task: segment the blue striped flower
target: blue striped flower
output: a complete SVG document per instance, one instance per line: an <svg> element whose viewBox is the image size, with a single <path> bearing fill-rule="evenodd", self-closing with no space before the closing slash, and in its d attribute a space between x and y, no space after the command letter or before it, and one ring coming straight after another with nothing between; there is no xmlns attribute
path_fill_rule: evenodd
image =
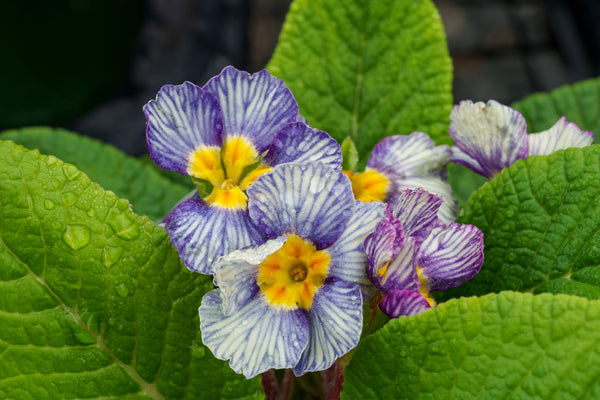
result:
<svg viewBox="0 0 600 400"><path fill-rule="evenodd" d="M576 124L566 121L565 117L561 117L549 130L527 135L525 118L516 110L492 100L485 103L466 100L455 106L450 116L451 122L449 130L450 136L454 139L456 146L452 148L452 161L465 166L486 177L493 178L503 169L511 165L516 161L531 156L551 154L555 151L572 147L582 147L593 144L594 136L591 132L581 130Z"/></svg>
<svg viewBox="0 0 600 400"><path fill-rule="evenodd" d="M281 163L318 161L339 168L342 156L339 146L327 133L313 129L303 123L295 99L284 83L263 70L253 75L228 67L202 87L186 82L180 85L166 85L161 88L156 98L145 105L144 110L147 120L147 140L150 156L162 168L190 176L203 191L177 205L164 220L164 226L188 269L206 274L211 274L211 265L214 259L233 250L260 243L264 240L264 235L248 216L246 191L257 177Z"/></svg>
<svg viewBox="0 0 600 400"><path fill-rule="evenodd" d="M443 202L442 198L422 190L406 190L401 193L392 212L386 211L385 216L377 225L374 231L365 239L365 249L368 256L367 272L371 280L383 296L379 306L382 311L391 318L420 313L436 305L431 292L459 286L469 280L479 272L483 262L483 234L477 227L451 222L448 226L439 221L437 213Z"/></svg>
<svg viewBox="0 0 600 400"><path fill-rule="evenodd" d="M444 200L439 217L447 224L456 218L456 203L450 185L445 182L446 176L446 167L450 160L451 152L450 147L445 145L436 146L435 142L426 134L421 132L414 132L409 135L397 135L384 138L373 149L364 172L354 173L346 172L351 179L355 196L360 201L384 201L388 203L395 203L403 190L410 189L423 189L442 196Z"/></svg>
<svg viewBox="0 0 600 400"><path fill-rule="evenodd" d="M221 258L213 265L215 289L204 296L199 311L203 343L220 359L229 360L233 370L249 378L272 368L292 368L297 377L307 372L327 369L338 358L357 345L362 331L362 300L372 286L366 274L367 258L364 249L364 240L383 216L385 206L379 202L363 203L354 199L350 182L345 175L322 164L283 164L260 176L247 191L249 216L266 238L258 245L235 251Z"/></svg>

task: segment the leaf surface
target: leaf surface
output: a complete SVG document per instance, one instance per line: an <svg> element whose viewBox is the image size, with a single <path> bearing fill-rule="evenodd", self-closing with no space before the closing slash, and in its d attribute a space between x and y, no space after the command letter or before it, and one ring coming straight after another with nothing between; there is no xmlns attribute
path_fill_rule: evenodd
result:
<svg viewBox="0 0 600 400"><path fill-rule="evenodd" d="M9 141L0 141L0 398L15 399L97 398L108 399L224 399L259 398L263 397L259 379L247 380L233 373L225 362L219 361L201 344L197 309L204 293L212 288L210 277L190 272L182 264L165 231L146 217L134 214L129 208L129 203L92 182L74 166L23 148Z"/></svg>

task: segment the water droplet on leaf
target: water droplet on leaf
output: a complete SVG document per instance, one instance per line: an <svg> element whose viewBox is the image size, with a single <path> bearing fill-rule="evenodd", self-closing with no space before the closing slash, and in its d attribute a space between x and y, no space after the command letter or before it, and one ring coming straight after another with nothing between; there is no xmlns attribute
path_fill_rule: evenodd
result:
<svg viewBox="0 0 600 400"><path fill-rule="evenodd" d="M129 291L126 284L125 283L121 283L115 287L115 290L120 297L126 297L129 295Z"/></svg>
<svg viewBox="0 0 600 400"><path fill-rule="evenodd" d="M80 249L84 247L89 243L90 239L90 234L89 230L86 226L80 225L69 225L66 230L63 234L63 241L71 248L75 250Z"/></svg>
<svg viewBox="0 0 600 400"><path fill-rule="evenodd" d="M46 199L44 203L44 205L47 210L51 210L55 208L55 203L48 199Z"/></svg>
<svg viewBox="0 0 600 400"><path fill-rule="evenodd" d="M63 194L63 200L65 204L65 206L69 206L74 205L77 200L77 195L73 192L68 191L64 193Z"/></svg>
<svg viewBox="0 0 600 400"><path fill-rule="evenodd" d="M80 172L74 165L70 164L66 164L63 166L63 170L67 179L72 180L76 178L80 173Z"/></svg>
<svg viewBox="0 0 600 400"><path fill-rule="evenodd" d="M192 353L192 357L199 359L204 357L206 353L206 351L204 347L198 347L194 349Z"/></svg>
<svg viewBox="0 0 600 400"><path fill-rule="evenodd" d="M139 236L139 228L137 224L124 213L120 213L118 214L112 214L107 221L108 225L112 228L117 236L123 239L127 240L131 240Z"/></svg>

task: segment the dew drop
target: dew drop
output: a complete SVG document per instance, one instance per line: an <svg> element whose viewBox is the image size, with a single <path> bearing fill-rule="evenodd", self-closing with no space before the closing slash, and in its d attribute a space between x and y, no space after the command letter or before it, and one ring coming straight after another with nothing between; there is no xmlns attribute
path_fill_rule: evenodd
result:
<svg viewBox="0 0 600 400"><path fill-rule="evenodd" d="M58 189L62 188L62 182L57 179L53 178L55 179L52 179L51 181L54 187Z"/></svg>
<svg viewBox="0 0 600 400"><path fill-rule="evenodd" d="M51 155L47 157L46 160L47 165L52 165L56 163L57 162L57 158L54 156Z"/></svg>
<svg viewBox="0 0 600 400"><path fill-rule="evenodd" d="M298 347L299 345L298 341L294 341L293 344L294 347Z"/></svg>
<svg viewBox="0 0 600 400"><path fill-rule="evenodd" d="M95 211L94 209L90 209L87 213L88 216L93 217L95 216Z"/></svg>
<svg viewBox="0 0 600 400"><path fill-rule="evenodd" d="M507 209L506 212L506 216L510 218L514 216L514 214L515 214L513 209Z"/></svg>
<svg viewBox="0 0 600 400"><path fill-rule="evenodd" d="M80 173L80 172L74 165L70 164L64 164L63 169L63 171L68 180L72 180L76 178Z"/></svg>
<svg viewBox="0 0 600 400"><path fill-rule="evenodd" d="M400 354L401 357L406 357L407 355L406 351L401 351Z"/></svg>
<svg viewBox="0 0 600 400"><path fill-rule="evenodd" d="M96 342L96 338L95 338L86 331L77 327L78 328L74 328L73 332L76 340L81 344L88 345L86 344L91 344Z"/></svg>
<svg viewBox="0 0 600 400"><path fill-rule="evenodd" d="M89 230L86 226L80 225L69 225L66 230L63 234L63 240L71 249L77 250L84 247L89 243L90 239L90 234Z"/></svg>
<svg viewBox="0 0 600 400"><path fill-rule="evenodd" d="M63 200L65 204L65 206L70 206L76 203L77 199L77 195L74 192L68 191L64 193L63 194Z"/></svg>
<svg viewBox="0 0 600 400"><path fill-rule="evenodd" d="M206 354L206 349L203 347L197 347L193 350L192 355L193 358L199 359L203 358Z"/></svg>
<svg viewBox="0 0 600 400"><path fill-rule="evenodd" d="M510 251L507 257L509 261L515 261L516 257L515 253L511 252Z"/></svg>
<svg viewBox="0 0 600 400"><path fill-rule="evenodd" d="M47 210L51 210L55 208L55 203L48 199L46 199L44 203L44 205Z"/></svg>
<svg viewBox="0 0 600 400"><path fill-rule="evenodd" d="M129 291L126 284L124 283L118 284L115 288L116 293L121 297L126 297L129 295Z"/></svg>
<svg viewBox="0 0 600 400"><path fill-rule="evenodd" d="M109 267L116 263L120 258L124 250L120 247L112 247L108 246L104 248L104 259L105 265Z"/></svg>
<svg viewBox="0 0 600 400"><path fill-rule="evenodd" d="M58 221L54 221L52 224L52 226L55 230L60 231L63 229L63 225L59 222Z"/></svg>

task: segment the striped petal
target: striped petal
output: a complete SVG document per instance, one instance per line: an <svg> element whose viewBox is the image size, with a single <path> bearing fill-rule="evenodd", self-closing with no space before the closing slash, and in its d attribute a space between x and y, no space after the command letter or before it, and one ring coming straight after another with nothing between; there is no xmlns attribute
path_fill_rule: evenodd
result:
<svg viewBox="0 0 600 400"><path fill-rule="evenodd" d="M491 178L517 160L528 156L528 144L525 118L518 112L491 99L487 104L480 102L463 101L452 110L450 117L449 135L454 139L456 146L470 158L474 163L463 157L453 158L453 162L464 165L485 176Z"/></svg>
<svg viewBox="0 0 600 400"><path fill-rule="evenodd" d="M320 164L301 165L297 164L281 164L268 173L261 175L247 191L249 199L248 209L251 217L269 237L276 237L290 232L311 240L319 250L328 247L338 239L344 230L355 209L354 198L349 179L343 174Z"/></svg>
<svg viewBox="0 0 600 400"><path fill-rule="evenodd" d="M428 291L444 290L461 285L475 276L481 268L484 257L484 247L483 234L476 226L453 223L446 228L439 227L434 229L429 236L422 244L420 248L418 264L421 269L421 275L427 281Z"/></svg>
<svg viewBox="0 0 600 400"><path fill-rule="evenodd" d="M225 316L222 312L222 303L220 289L209 291L203 298L199 311L202 342L212 351L216 358L223 360L230 360L230 366L235 372L243 374L249 379L272 368L292 368L297 364L308 342L309 329L306 317L300 309L290 311L269 307L262 296L256 296L237 312L229 316Z"/></svg>
<svg viewBox="0 0 600 400"><path fill-rule="evenodd" d="M528 135L529 147L529 155L548 155L558 150L573 147L584 147L592 144L594 139L593 133L588 131L582 131L575 123L567 122L565 117L563 116L549 129L545 131Z"/></svg>
<svg viewBox="0 0 600 400"><path fill-rule="evenodd" d="M330 367L336 359L342 356L357 345L361 335L362 327L362 301L360 288L356 285L341 281L334 281L323 286L314 297L313 304L308 313L309 329L309 336L308 345L299 362L293 369L295 375L300 376L307 372L324 370Z"/></svg>
<svg viewBox="0 0 600 400"><path fill-rule="evenodd" d="M266 70L262 70L252 75L228 66L218 75L210 80L203 88L216 96L223 111L223 138L232 135L242 135L252 141L260 154L267 149L273 140L276 134L285 124L296 121L298 117L298 106L291 92L280 79L275 78Z"/></svg>
<svg viewBox="0 0 600 400"><path fill-rule="evenodd" d="M367 236L364 243L365 251L367 258L367 275L372 282L379 282L382 278L387 265L395 258L403 243L404 239L404 231L401 223L386 209L384 214L384 218L378 222L373 232ZM380 288L381 284L376 286Z"/></svg>
<svg viewBox="0 0 600 400"><path fill-rule="evenodd" d="M359 284L366 299L372 294L372 285L366 273L367 259L367 255L365 251L365 240L368 235L375 230L378 222L383 218L386 207L383 203L377 202L373 202L365 203L360 201L356 201L356 209L349 221L345 230L337 241L326 250L330 256L330 264L328 276L336 278L348 282Z"/></svg>
<svg viewBox="0 0 600 400"><path fill-rule="evenodd" d="M259 288L256 282L260 263L265 260L268 256L280 249L287 239L286 237L281 237L268 241L264 245L234 251L220 258L213 264L212 268L214 275L214 284L219 287L223 304L223 315L228 316L236 312L242 307L258 292Z"/></svg>
<svg viewBox="0 0 600 400"><path fill-rule="evenodd" d="M444 200L439 196L435 195L423 190L412 190L408 189L401 192L397 199L392 213L402 224L406 235L416 237L423 239L427 237L437 222L437 213Z"/></svg>
<svg viewBox="0 0 600 400"><path fill-rule="evenodd" d="M171 170L187 175L188 160L193 151L200 146L221 146L222 118L221 109L216 98L201 88L189 82L178 85L166 85L161 88L155 100L151 100L144 107L144 111L147 121L146 136L150 157L160 166L164 169Z"/></svg>
<svg viewBox="0 0 600 400"><path fill-rule="evenodd" d="M389 252L389 248L393 237L393 233L388 226L381 233L380 240L372 243L365 243L369 260L367 272L371 280L378 290L385 294L392 290L396 289L419 290L420 286L417 271L417 255L419 247L416 238L408 237L404 237L401 246L393 248L394 258L390 261L384 263L385 257ZM388 238L384 236L387 232Z"/></svg>
<svg viewBox="0 0 600 400"><path fill-rule="evenodd" d="M211 265L217 258L230 252L247 246L263 244L266 238L249 217L247 211L241 210L231 210L219 207L211 207L201 200L191 199L181 203L173 209L165 220L165 228L169 234L172 244L178 251L185 264L190 270L205 274L212 274Z"/></svg>
<svg viewBox="0 0 600 400"><path fill-rule="evenodd" d="M403 190L409 189L418 190L423 190L442 197L444 201L437 213L439 220L446 224L450 223L456 219L457 207L457 203L453 195L451 186L447 183L435 177L410 177L397 182L398 191L389 198L389 203L392 204L397 202L397 198L399 197Z"/></svg>
<svg viewBox="0 0 600 400"><path fill-rule="evenodd" d="M431 308L431 306L425 297L424 297L417 292L410 290L391 290L379 304L380 309L390 318L397 318L401 316L407 316L419 314L424 312Z"/></svg>
<svg viewBox="0 0 600 400"><path fill-rule="evenodd" d="M387 137L381 140L374 148L368 161L367 166L377 170L394 180L403 178L409 176L434 176L444 180L445 177L445 168L449 161L451 153L449 147L444 145L436 147L435 143L427 134L420 132L414 132L409 135L399 135Z"/></svg>
<svg viewBox="0 0 600 400"><path fill-rule="evenodd" d="M296 122L285 125L277 134L266 155L263 160L267 164L272 166L284 163L293 162L300 163L319 162L337 170L341 170L342 156L341 149L339 144L325 132L314 129L301 122Z"/></svg>

